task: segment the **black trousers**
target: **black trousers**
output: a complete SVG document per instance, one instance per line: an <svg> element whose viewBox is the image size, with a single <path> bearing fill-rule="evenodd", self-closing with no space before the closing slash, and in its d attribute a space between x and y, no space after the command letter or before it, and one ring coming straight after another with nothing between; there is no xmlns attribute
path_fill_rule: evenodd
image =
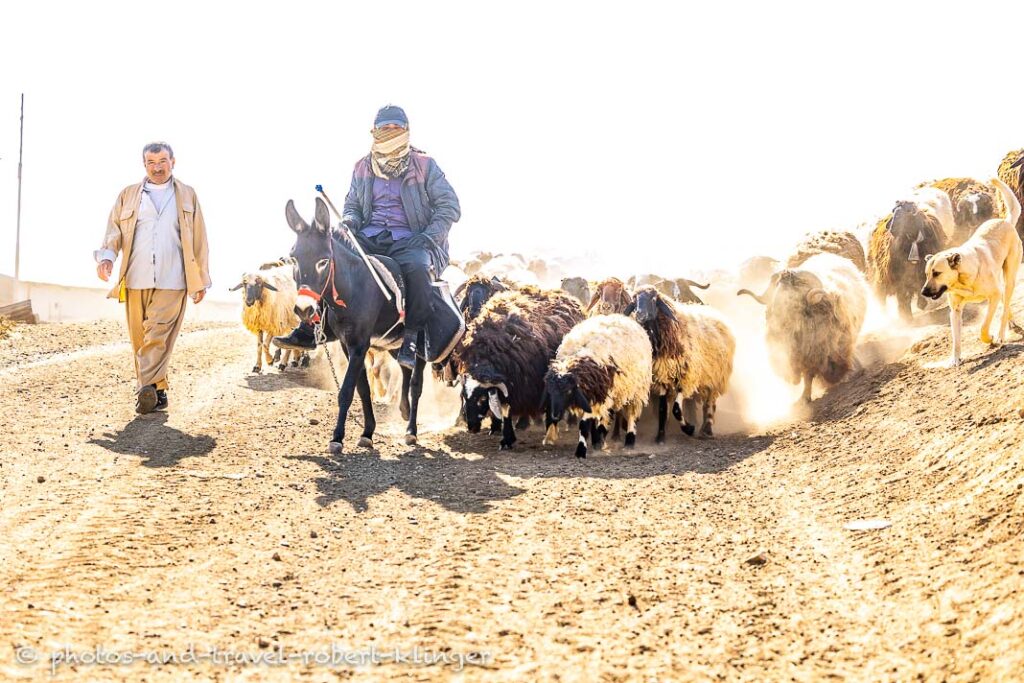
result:
<svg viewBox="0 0 1024 683"><path fill-rule="evenodd" d="M406 329L417 331L423 330L432 312L430 301L430 289L432 285L431 258L426 250L408 245L410 239L393 240L389 231L385 230L373 237L368 237L360 233L357 237L361 245L368 254L387 256L399 263L405 283L406 297Z"/></svg>

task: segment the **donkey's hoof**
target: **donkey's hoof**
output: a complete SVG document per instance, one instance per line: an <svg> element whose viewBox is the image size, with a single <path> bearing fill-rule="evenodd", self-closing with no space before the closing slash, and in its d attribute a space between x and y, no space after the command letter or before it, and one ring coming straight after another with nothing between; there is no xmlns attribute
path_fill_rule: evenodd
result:
<svg viewBox="0 0 1024 683"><path fill-rule="evenodd" d="M329 450L330 454L335 455L339 455L343 454L343 446L340 442L332 441L329 445Z"/></svg>
<svg viewBox="0 0 1024 683"><path fill-rule="evenodd" d="M372 438L363 436L358 440L358 446L362 448L373 448Z"/></svg>
<svg viewBox="0 0 1024 683"><path fill-rule="evenodd" d="M418 439L417 435L411 434L405 434L405 445L418 445Z"/></svg>

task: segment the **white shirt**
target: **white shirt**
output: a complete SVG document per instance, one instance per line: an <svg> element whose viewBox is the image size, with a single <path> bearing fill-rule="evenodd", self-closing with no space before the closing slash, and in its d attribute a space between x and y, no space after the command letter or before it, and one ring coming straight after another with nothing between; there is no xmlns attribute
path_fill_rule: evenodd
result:
<svg viewBox="0 0 1024 683"><path fill-rule="evenodd" d="M127 271L126 282L127 289L153 289L186 290L186 285L176 198L171 179L159 186L147 180L143 188Z"/></svg>

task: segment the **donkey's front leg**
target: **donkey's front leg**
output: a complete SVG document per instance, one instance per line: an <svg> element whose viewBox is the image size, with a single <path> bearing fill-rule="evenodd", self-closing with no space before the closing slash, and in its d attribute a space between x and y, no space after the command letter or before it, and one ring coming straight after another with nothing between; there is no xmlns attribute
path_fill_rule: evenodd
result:
<svg viewBox="0 0 1024 683"><path fill-rule="evenodd" d="M418 405L423 390L425 361L417 356L416 365L411 375L410 390L411 405L409 413L409 419L405 441L406 445L414 445L418 442L417 435L417 423Z"/></svg>
<svg viewBox="0 0 1024 683"><path fill-rule="evenodd" d="M348 345L348 364L344 378L338 393L338 400L339 412L335 429L329 446L331 454L340 455L343 451L343 442L348 411L351 405L355 388L360 376L363 382L367 382L366 378L364 361L368 348L368 343Z"/></svg>
<svg viewBox="0 0 1024 683"><path fill-rule="evenodd" d="M372 448L372 438L374 434L376 425L375 416L373 410L373 406L372 393L369 382L368 374L364 365L363 372L358 374L356 388L358 392L362 403L364 416L364 427L363 432L359 440L358 445L365 448Z"/></svg>

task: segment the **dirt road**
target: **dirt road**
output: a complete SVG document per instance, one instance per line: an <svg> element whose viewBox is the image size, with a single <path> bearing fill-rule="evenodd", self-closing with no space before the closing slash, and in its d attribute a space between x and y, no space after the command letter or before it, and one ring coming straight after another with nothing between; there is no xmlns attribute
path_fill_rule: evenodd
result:
<svg viewBox="0 0 1024 683"><path fill-rule="evenodd" d="M396 418L384 416L374 451L356 450L357 429L349 429L347 456L325 455L336 406L323 376L291 370L252 376L252 337L236 326L186 329L176 349L168 415L134 416L128 351L118 324L21 327L0 349L0 679L49 679L51 652L77 654L80 663L59 665L53 680L410 680L583 681L668 680L1021 680L1024 675L1024 509L1022 343L991 351L968 341L963 369L941 369L949 341L940 329L895 363L868 369L815 404L813 417L762 433L698 441L676 433L668 448L654 449L648 432L635 452L609 451L578 463L571 455L572 437L556 448L542 448L540 430L526 432L516 452L499 454L493 438L444 428L424 431L420 447L405 447ZM185 653L217 648L224 657L280 653L285 665L227 663L91 665L89 653ZM396 650L408 658L445 657L432 665L366 659ZM883 530L849 531L843 525L867 517L892 522ZM333 648L367 663L323 665Z"/></svg>

